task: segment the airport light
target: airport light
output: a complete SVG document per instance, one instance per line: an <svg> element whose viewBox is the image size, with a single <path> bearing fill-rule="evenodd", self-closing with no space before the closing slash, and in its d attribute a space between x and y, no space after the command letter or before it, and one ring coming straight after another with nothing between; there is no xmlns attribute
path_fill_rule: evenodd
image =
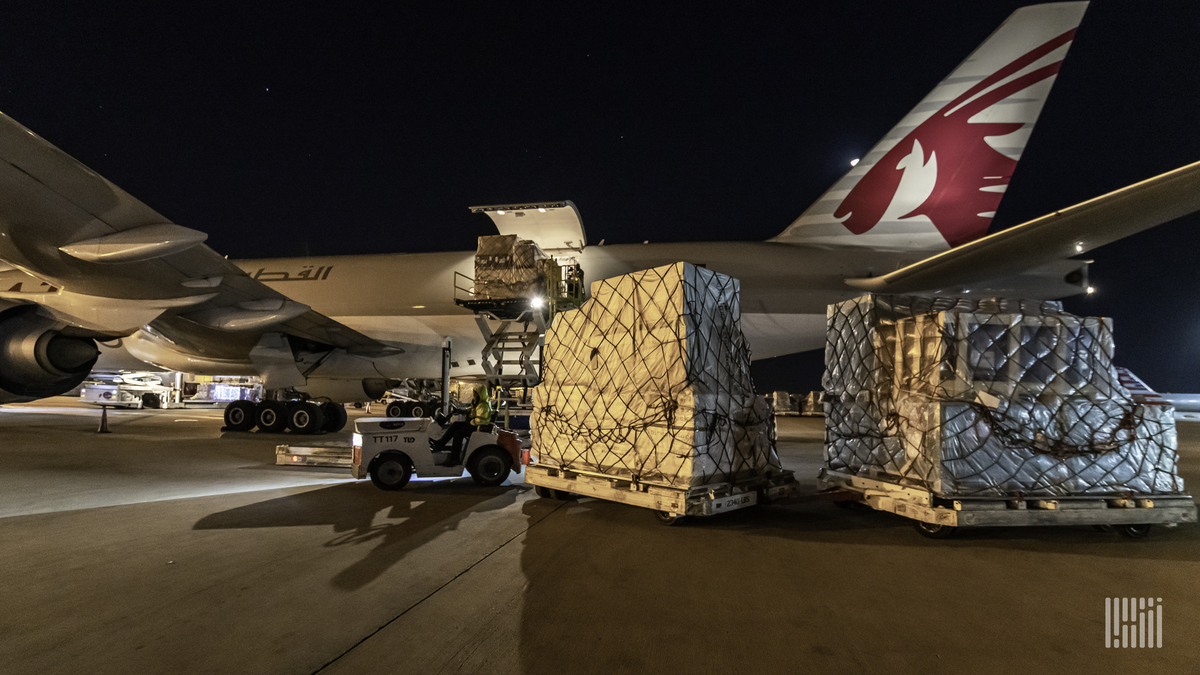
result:
<svg viewBox="0 0 1200 675"><path fill-rule="evenodd" d="M849 162L852 167L856 166L859 163L860 159L856 158L857 159L853 159Z"/></svg>
<svg viewBox="0 0 1200 675"><path fill-rule="evenodd" d="M1080 243L1076 243L1075 248L1076 252L1082 252L1083 250L1083 245L1081 241Z"/></svg>
<svg viewBox="0 0 1200 675"><path fill-rule="evenodd" d="M1094 293L1095 292L1095 288L1091 286L1087 286L1086 293L1090 295Z"/></svg>
<svg viewBox="0 0 1200 675"><path fill-rule="evenodd" d="M500 215L504 215L505 213L506 212L502 209L496 211Z"/></svg>
<svg viewBox="0 0 1200 675"><path fill-rule="evenodd" d="M541 308L544 302L541 297L535 297L530 299L530 306L533 308Z"/></svg>
<svg viewBox="0 0 1200 675"><path fill-rule="evenodd" d="M547 211L545 210L547 209L539 207L538 211L543 213Z"/></svg>

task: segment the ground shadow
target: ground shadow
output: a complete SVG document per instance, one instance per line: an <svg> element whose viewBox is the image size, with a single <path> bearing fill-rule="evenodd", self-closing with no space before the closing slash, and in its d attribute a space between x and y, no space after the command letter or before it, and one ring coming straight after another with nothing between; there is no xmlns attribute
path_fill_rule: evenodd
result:
<svg viewBox="0 0 1200 675"><path fill-rule="evenodd" d="M327 525L336 534L323 545L329 547L374 545L364 557L336 575L330 582L337 588L354 590L371 582L414 550L445 532L456 529L461 522L475 513L501 509L512 504L524 488L505 486L490 488L482 487L468 479L424 483L415 481L403 490L394 492L381 491L368 482L348 483L310 490L208 515L198 521L193 530L293 527Z"/></svg>

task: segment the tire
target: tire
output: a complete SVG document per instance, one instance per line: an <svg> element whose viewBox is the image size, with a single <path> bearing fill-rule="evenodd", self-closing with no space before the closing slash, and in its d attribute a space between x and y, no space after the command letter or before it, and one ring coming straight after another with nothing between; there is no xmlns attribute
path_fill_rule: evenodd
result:
<svg viewBox="0 0 1200 675"><path fill-rule="evenodd" d="M661 524L669 526L674 526L680 523L684 517L669 511L654 510L654 514Z"/></svg>
<svg viewBox="0 0 1200 675"><path fill-rule="evenodd" d="M394 491L399 490L406 486L412 475L413 466L409 457L402 452L390 451L381 454L371 461L368 471L371 481L377 488L387 491Z"/></svg>
<svg viewBox="0 0 1200 675"><path fill-rule="evenodd" d="M147 392L141 395L142 408L157 409L161 408L161 400L159 396L152 392Z"/></svg>
<svg viewBox="0 0 1200 675"><path fill-rule="evenodd" d="M550 488L549 491L552 498L561 501L568 501L574 498L574 494L568 491Z"/></svg>
<svg viewBox="0 0 1200 675"><path fill-rule="evenodd" d="M323 430L331 433L339 431L344 428L348 420L348 415L345 408L342 404L333 402L327 402L321 405L321 410L324 415L325 421Z"/></svg>
<svg viewBox="0 0 1200 675"><path fill-rule="evenodd" d="M957 528L952 526L927 523L920 521L914 521L914 528L923 536L934 539L945 539L953 536Z"/></svg>
<svg viewBox="0 0 1200 675"><path fill-rule="evenodd" d="M535 493L539 498L548 499L552 498L552 490L543 486L535 486Z"/></svg>
<svg viewBox="0 0 1200 675"><path fill-rule="evenodd" d="M324 430L325 418L320 405L309 401L294 403L288 407L287 425L292 431L302 434L312 434Z"/></svg>
<svg viewBox="0 0 1200 675"><path fill-rule="evenodd" d="M286 429L289 415L286 404L279 401L262 401L256 406L255 421L260 431L268 433L279 433Z"/></svg>
<svg viewBox="0 0 1200 675"><path fill-rule="evenodd" d="M478 484L489 487L501 485L509 476L512 466L512 458L505 450L496 446L487 446L476 451L469 460L468 470L471 476Z"/></svg>
<svg viewBox="0 0 1200 675"><path fill-rule="evenodd" d="M394 418L404 417L404 403L397 401L389 402L385 409L385 416Z"/></svg>
<svg viewBox="0 0 1200 675"><path fill-rule="evenodd" d="M1152 525L1148 524L1134 524L1132 525L1126 525L1118 526L1117 529L1120 534L1132 539L1141 539L1146 537L1151 533Z"/></svg>
<svg viewBox="0 0 1200 675"><path fill-rule="evenodd" d="M230 430L235 431L248 431L256 425L256 406L252 401L238 400L230 403L226 408L224 412L224 419L226 427Z"/></svg>
<svg viewBox="0 0 1200 675"><path fill-rule="evenodd" d="M417 418L421 418L425 417L425 413L426 411L424 405L420 403L414 403L411 407L408 412L408 416Z"/></svg>

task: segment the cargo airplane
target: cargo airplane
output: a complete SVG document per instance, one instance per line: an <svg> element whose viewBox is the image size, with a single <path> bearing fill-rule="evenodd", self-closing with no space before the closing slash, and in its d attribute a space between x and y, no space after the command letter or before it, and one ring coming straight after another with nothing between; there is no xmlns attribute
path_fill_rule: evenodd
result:
<svg viewBox="0 0 1200 675"><path fill-rule="evenodd" d="M443 342L452 338L455 376L481 375L475 359L484 343L471 313L453 303L454 274L472 275L473 252L397 254L230 261L205 245L205 233L172 222L5 115L0 120L0 402L18 402L61 394L77 386L102 358L119 357L195 374L260 376L272 392L304 392L318 402L370 401L398 378L438 378ZM984 293L1031 298L1056 298L1083 292L1087 284L1086 262L1075 257L1097 247L1200 209L1200 162L989 235L991 221L1085 12L1085 1L1028 6L1015 12L794 223L769 241L608 245L589 245L574 205L564 201L481 207L503 233L515 233L552 253L571 252L591 281L683 260L741 279L742 324L756 359L819 348L824 342L826 305L866 292ZM250 410L265 430L293 409L312 411L313 401L292 406L269 400ZM398 277L405 282L380 286L377 279Z"/></svg>

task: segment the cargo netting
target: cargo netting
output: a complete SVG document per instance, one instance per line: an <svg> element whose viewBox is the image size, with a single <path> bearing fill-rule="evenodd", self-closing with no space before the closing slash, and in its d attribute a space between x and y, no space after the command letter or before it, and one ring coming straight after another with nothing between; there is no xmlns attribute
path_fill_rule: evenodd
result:
<svg viewBox="0 0 1200 675"><path fill-rule="evenodd" d="M516 235L479 236L475 262L474 292L477 299L510 299L528 297L542 294L545 283L546 265L553 261L534 242L521 239Z"/></svg>
<svg viewBox="0 0 1200 675"><path fill-rule="evenodd" d="M1114 347L1111 319L1069 315L1058 302L868 295L831 306L827 313L825 467L829 470L928 489L935 494L959 497L1078 496L1182 493L1184 484L1177 472L1177 436L1171 408L1137 404L1120 383L1112 363Z"/></svg>
<svg viewBox="0 0 1200 675"><path fill-rule="evenodd" d="M750 376L750 350L740 328L738 280L690 264L678 263L592 283L591 296L579 309L558 314L546 336L543 381L533 391L532 442L539 463L579 471L589 471L639 482L682 488L738 481L782 470L774 446L774 419L766 399L755 395Z"/></svg>

